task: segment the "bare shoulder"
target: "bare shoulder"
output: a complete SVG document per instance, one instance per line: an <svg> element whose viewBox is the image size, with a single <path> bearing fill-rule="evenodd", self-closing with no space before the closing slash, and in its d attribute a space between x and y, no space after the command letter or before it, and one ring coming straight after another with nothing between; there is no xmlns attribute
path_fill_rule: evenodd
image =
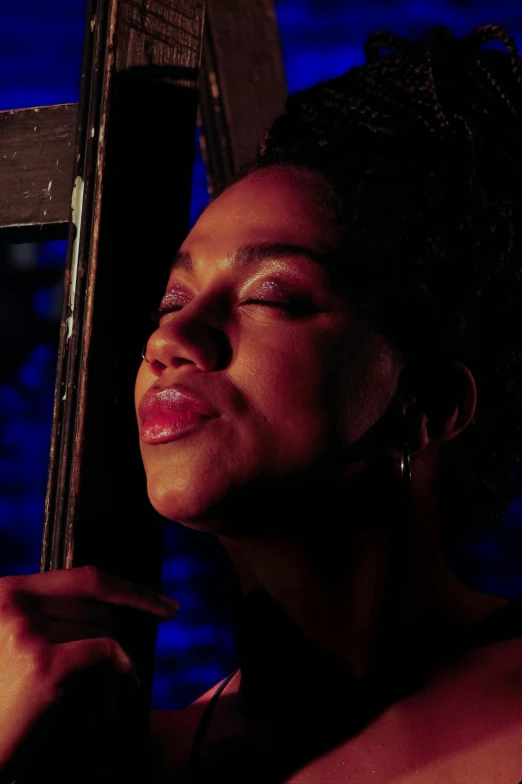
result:
<svg viewBox="0 0 522 784"><path fill-rule="evenodd" d="M513 784L522 780L522 638L516 638L465 651L434 670L426 686L392 705L357 735L350 738L321 757L313 760L289 779L285 784L325 784L332 781L332 773L336 772L335 784L348 784L356 780L362 784L491 784Z"/></svg>
<svg viewBox="0 0 522 784"><path fill-rule="evenodd" d="M220 685L221 680L191 704L180 710L153 710L150 714L150 757L154 784L173 784L176 775L181 773L186 767L197 729L201 722L204 713L212 697Z"/></svg>

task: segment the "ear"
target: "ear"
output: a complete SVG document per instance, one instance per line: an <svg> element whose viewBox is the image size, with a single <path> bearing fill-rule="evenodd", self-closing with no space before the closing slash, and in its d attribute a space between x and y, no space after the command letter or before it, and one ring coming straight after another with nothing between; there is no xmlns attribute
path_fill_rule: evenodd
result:
<svg viewBox="0 0 522 784"><path fill-rule="evenodd" d="M401 403L404 428L403 441L408 441L412 452L420 452L431 446L439 446L454 439L469 426L473 419L477 403L477 392L474 376L466 365L457 361L453 361L429 366L423 366L422 370L410 374L408 385L413 394L408 402Z"/></svg>

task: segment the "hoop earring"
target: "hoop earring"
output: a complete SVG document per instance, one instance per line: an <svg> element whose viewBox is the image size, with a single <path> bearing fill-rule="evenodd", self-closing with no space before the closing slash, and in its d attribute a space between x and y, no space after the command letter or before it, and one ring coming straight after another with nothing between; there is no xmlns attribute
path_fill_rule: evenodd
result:
<svg viewBox="0 0 522 784"><path fill-rule="evenodd" d="M402 449L401 464L401 479L405 487L408 488L410 484L411 480L411 457L409 444L405 442Z"/></svg>
<svg viewBox="0 0 522 784"><path fill-rule="evenodd" d="M150 360L147 359L145 355L146 349L147 346L145 345L142 349L142 353L141 355L143 360L150 364L151 364Z"/></svg>

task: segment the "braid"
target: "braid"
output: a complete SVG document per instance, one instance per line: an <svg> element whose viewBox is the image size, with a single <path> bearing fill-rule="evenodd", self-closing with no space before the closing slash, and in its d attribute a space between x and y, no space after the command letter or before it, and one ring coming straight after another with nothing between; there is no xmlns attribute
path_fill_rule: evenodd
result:
<svg viewBox="0 0 522 784"><path fill-rule="evenodd" d="M255 170L274 165L306 166L324 175L332 194L332 217L342 229L344 257L351 260L343 271L347 283L371 300L376 327L407 357L433 356L465 362L476 377L479 403L473 424L445 448L440 477L443 500L455 511L455 473L465 488L458 515L477 522L497 520L522 487L520 471L522 432L522 196L522 67L516 44L503 27L484 25L458 40L445 27L433 27L426 42L417 43L382 31L372 34L364 46L367 63L289 97L283 115L265 132L254 160L238 174L238 179ZM507 51L482 51L482 47L491 40L501 41Z"/></svg>

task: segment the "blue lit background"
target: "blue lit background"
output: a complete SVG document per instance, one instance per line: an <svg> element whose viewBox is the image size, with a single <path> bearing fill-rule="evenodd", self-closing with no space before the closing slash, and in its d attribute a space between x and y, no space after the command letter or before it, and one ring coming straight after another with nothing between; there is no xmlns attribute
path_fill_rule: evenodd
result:
<svg viewBox="0 0 522 784"><path fill-rule="evenodd" d="M55 374L65 241L32 245L0 246L0 339L3 353L0 365L0 575L38 572ZM460 36L479 24L492 23L505 25L518 42L522 44L522 3L518 0L402 0L357 0L275 0L289 90L294 91L363 62L362 46L369 33L382 28L412 38L422 37L433 24L445 24ZM223 563L215 541L171 523L167 530L164 582L166 592L181 601L182 609L177 619L159 627L153 708L174 708L187 704L235 667L235 650L226 614L226 592L223 586ZM78 101L85 3L73 0L0 0L0 110ZM515 501L499 530L462 551L457 564L461 575L476 587L509 598L522 599L522 499ZM195 163L192 223L206 202L205 173L199 156Z"/></svg>

